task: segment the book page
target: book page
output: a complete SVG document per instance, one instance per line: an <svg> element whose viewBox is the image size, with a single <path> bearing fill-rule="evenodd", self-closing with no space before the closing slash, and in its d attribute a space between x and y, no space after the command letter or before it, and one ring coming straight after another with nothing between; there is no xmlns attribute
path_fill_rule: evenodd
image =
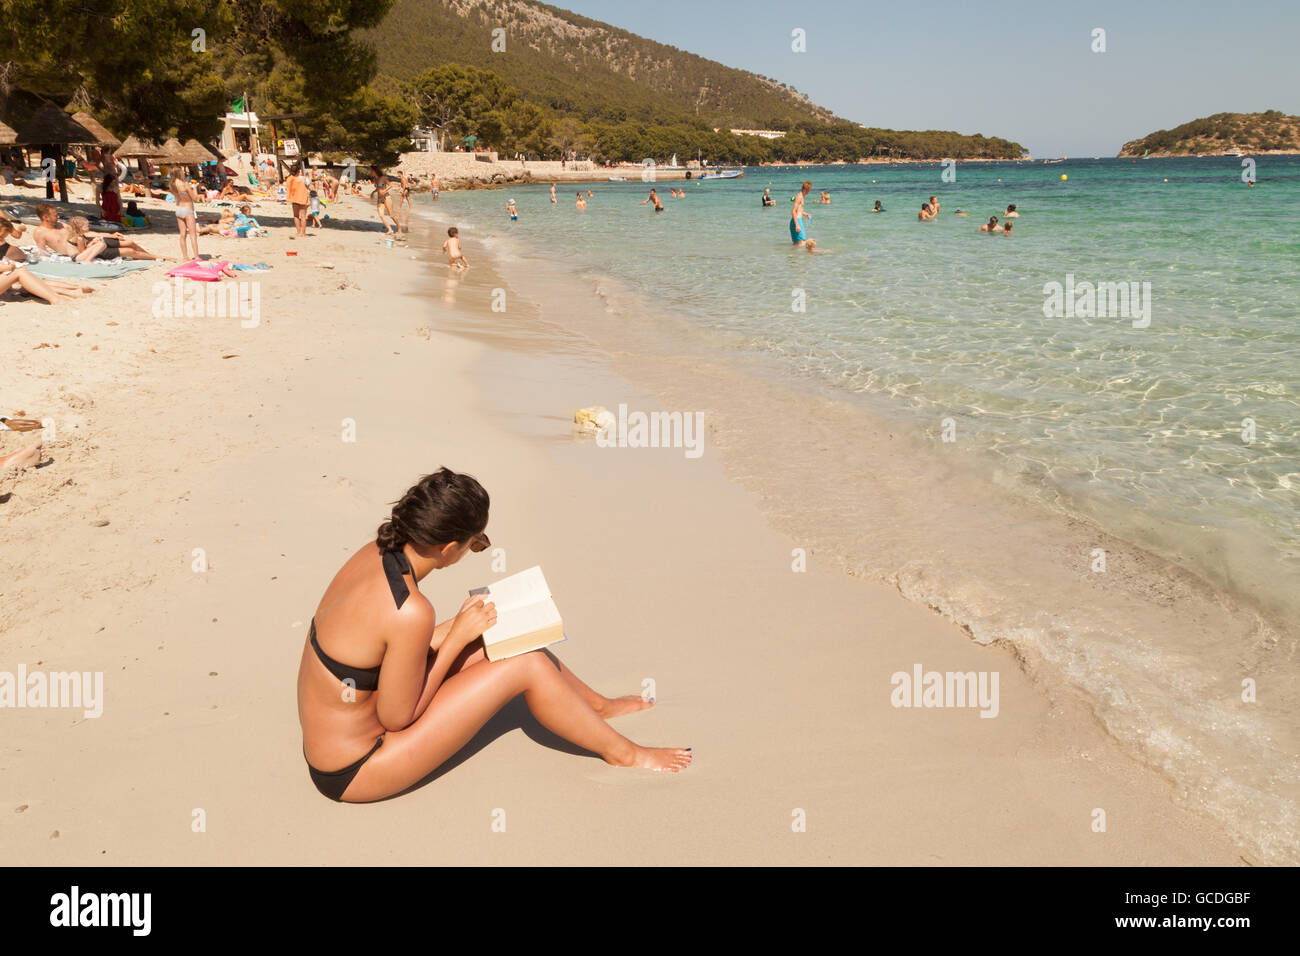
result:
<svg viewBox="0 0 1300 956"><path fill-rule="evenodd" d="M561 623L561 618L555 603L549 597L539 602L498 612L497 623L483 633L484 644L492 644L536 631Z"/></svg>
<svg viewBox="0 0 1300 956"><path fill-rule="evenodd" d="M526 570L499 580L488 585L488 597L496 606L499 618L502 612L550 598L550 590L539 566L535 566Z"/></svg>

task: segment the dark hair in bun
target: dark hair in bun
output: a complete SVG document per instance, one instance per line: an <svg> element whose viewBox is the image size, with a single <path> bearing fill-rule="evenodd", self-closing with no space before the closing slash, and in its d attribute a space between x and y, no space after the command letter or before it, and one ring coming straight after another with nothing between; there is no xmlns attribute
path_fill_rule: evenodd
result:
<svg viewBox="0 0 1300 956"><path fill-rule="evenodd" d="M451 542L464 542L485 530L488 521L489 495L473 476L456 473L444 467L437 472L423 477L394 504L390 519L379 526L376 541L380 551L398 550L407 543L429 547L438 546Z"/></svg>

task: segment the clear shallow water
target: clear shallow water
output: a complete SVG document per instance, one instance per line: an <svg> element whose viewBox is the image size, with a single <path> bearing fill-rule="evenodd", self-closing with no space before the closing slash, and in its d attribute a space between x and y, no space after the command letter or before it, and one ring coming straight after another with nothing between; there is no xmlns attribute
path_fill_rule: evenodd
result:
<svg viewBox="0 0 1300 956"><path fill-rule="evenodd" d="M844 391L882 398L892 413L956 419L959 440L975 440L1019 470L1045 477L1085 510L1115 518L1127 509L1233 533L1241 551L1257 552L1247 569L1203 568L1266 599L1284 598L1266 581L1241 579L1273 559L1300 576L1300 302L1300 157L1257 157L1258 186L1243 185L1239 158L958 165L954 184L941 182L942 167L821 167L798 170L749 169L742 180L684 183L688 199L666 198L663 215L638 206L647 184L595 184L587 211L576 213L572 188L559 187L554 208L544 186L446 195L439 211L473 214L481 234L545 245L548 254L647 291L658 305L702 328L739 336L741 348L781 357L792 375L810 376ZM1135 329L1131 318L1044 317L1044 283L1066 283L1068 273L1077 281L1151 283L1151 326ZM810 204L812 235L826 253L811 260L788 243L789 199L804 177L831 193L831 205ZM982 235L976 226L1014 201L1022 214L1011 237ZM917 223L916 211L929 194L939 195L943 210L934 222ZM519 203L520 221L508 223L503 203L512 196ZM805 290L806 312L792 312L793 289ZM779 206L763 209L757 197L769 185ZM1254 442L1242 440L1247 417L1254 422ZM887 212L868 212L878 198Z"/></svg>
<svg viewBox="0 0 1300 956"><path fill-rule="evenodd" d="M1009 641L1047 674L1082 692L1120 743L1176 781L1182 800L1218 818L1265 860L1296 862L1300 781L1300 678L1295 623L1300 591L1300 443L1295 426L1300 395L1300 158L1257 157L1259 185L1245 187L1238 158L959 165L955 183L943 183L941 166L750 169L740 181L693 183L659 215L639 206L647 184L597 184L584 214L572 207L576 185L557 188L557 207L542 186L443 195L436 212L459 221L468 248L502 252L507 278L543 263L577 287L600 290L605 311L649 351L656 335L683 369L711 368L717 386L704 407L732 406L722 439L781 523L962 623L982 642ZM1067 281L1151 283L1151 325L1134 329L1132 317L1046 317L1044 283ZM953 450L985 477L1064 518L1056 525L1009 508L934 464ZM827 254L812 257L789 248L788 198L805 177L832 194L832 205L810 204L811 230ZM742 367L812 394L840 395L844 409L774 403L731 371ZM892 446L852 418L854 406L922 439L917 446ZM1014 201L1022 212L1012 237L981 235L975 227ZM1088 570L1089 548L1105 546L1113 570L1103 586ZM1239 684L1247 676L1269 691L1259 707L1241 705ZM918 224L915 211L930 193L944 203L938 221ZM1181 577L1146 554L1160 554L1195 573ZM956 424L956 444L939 442L944 418ZM764 210L757 199L767 185L780 205ZM504 200L516 198L521 219L509 223ZM791 311L793 290L806 295L806 312ZM1245 418L1254 421L1254 442L1242 440Z"/></svg>

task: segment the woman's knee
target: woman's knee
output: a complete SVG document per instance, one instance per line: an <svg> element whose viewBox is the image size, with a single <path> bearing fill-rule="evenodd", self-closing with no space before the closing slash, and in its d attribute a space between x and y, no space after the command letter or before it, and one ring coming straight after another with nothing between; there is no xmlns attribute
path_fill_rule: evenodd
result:
<svg viewBox="0 0 1300 956"><path fill-rule="evenodd" d="M542 678L554 674L559 674L558 670L542 649L538 649L514 656L502 663L509 663L513 668L531 679Z"/></svg>

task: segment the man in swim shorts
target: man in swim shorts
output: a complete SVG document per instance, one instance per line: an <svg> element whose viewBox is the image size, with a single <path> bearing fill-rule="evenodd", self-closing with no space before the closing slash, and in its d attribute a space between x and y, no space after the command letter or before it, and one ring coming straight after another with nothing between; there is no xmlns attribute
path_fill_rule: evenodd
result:
<svg viewBox="0 0 1300 956"><path fill-rule="evenodd" d="M806 220L810 221L811 217L805 210L805 199L812 188L811 181L803 181L801 191L795 196L789 228L792 243L797 246L803 246L808 239L804 224L801 220Z"/></svg>

